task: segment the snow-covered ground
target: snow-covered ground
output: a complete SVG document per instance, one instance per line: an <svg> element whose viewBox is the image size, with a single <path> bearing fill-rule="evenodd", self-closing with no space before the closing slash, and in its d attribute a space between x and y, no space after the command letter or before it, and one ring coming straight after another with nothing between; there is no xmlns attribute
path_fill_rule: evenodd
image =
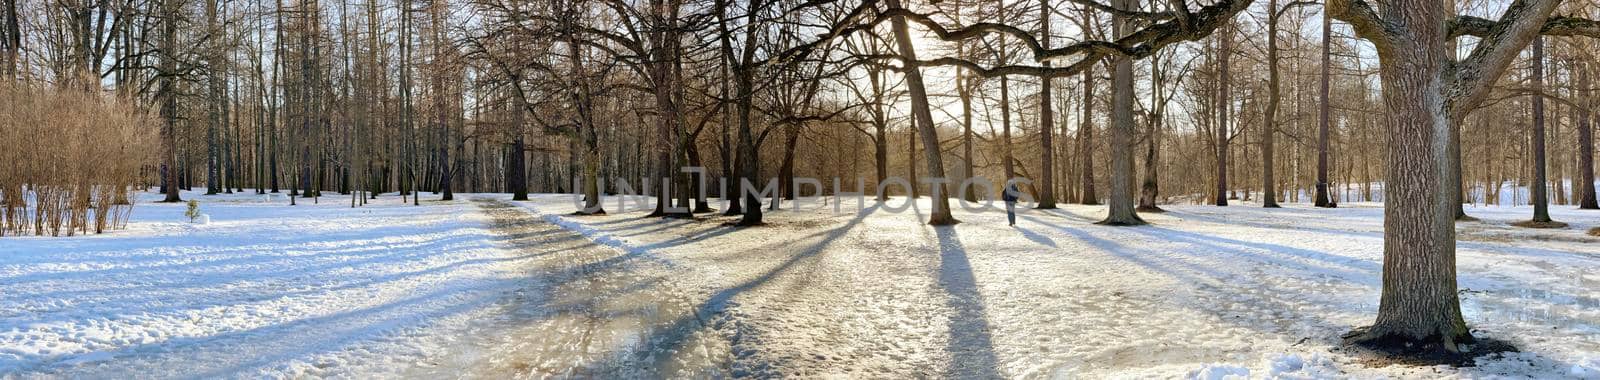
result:
<svg viewBox="0 0 1600 380"><path fill-rule="evenodd" d="M188 224L182 204L153 204L154 194L143 194L129 229L101 235L67 238L0 238L0 376L98 378L311 376L379 371L454 349L455 337L435 332L488 315L507 293L525 286L524 260L508 255L477 205L464 201L408 206L393 196L361 209L350 209L349 198L325 197L315 206L308 199L291 208L281 194L275 199L249 194L206 196L185 193L185 198L200 200L211 224Z"/></svg>
<svg viewBox="0 0 1600 380"><path fill-rule="evenodd" d="M503 195L465 195L461 201L408 206L389 196L359 210L337 196L291 208L250 194L201 198L214 222L195 226L182 221L182 206L140 204L130 229L96 237L0 239L0 377L299 377L754 377L1197 378L1470 377L1600 378L1600 239L1583 232L1600 225L1600 213L1552 207L1555 219L1573 224L1565 230L1529 230L1507 226L1532 214L1528 207L1480 207L1467 210L1484 222L1463 223L1458 261L1466 319L1479 334L1513 342L1526 352L1479 361L1477 368L1371 366L1336 349L1339 334L1372 321L1380 285L1382 211L1376 204L1346 203L1338 209L1174 206L1165 214L1145 214L1152 226L1128 228L1096 226L1104 207L1065 206L1060 210L1023 212L1016 228L1006 226L1003 212L956 210L957 227L926 227L927 202L901 214L880 206L834 213L832 205L767 214L768 226L740 229L723 226L731 217L680 220L650 219L635 211L596 216L578 216L568 195L540 195L528 202L506 202Z"/></svg>
<svg viewBox="0 0 1600 380"><path fill-rule="evenodd" d="M1279 211L1253 207L1170 206L1171 213L1144 216L1153 226L1120 228L1092 225L1104 215L1104 207L1066 206L1061 210L1024 212L1015 228L1006 226L1003 213L955 211L963 223L954 227L925 227L926 198L916 210L897 214L875 206L858 213L834 214L831 205L769 214L770 226L738 231L711 221L665 221L639 218L637 213L596 217L562 216L574 209L570 197L551 194L524 206L602 242L668 263L706 290L699 313L729 320L715 326L739 355L731 365L740 374L817 376L1094 377L1207 376L1248 373L1256 377L1405 376L1524 374L1539 377L1600 378L1600 240L1583 232L1600 224L1600 214L1557 207L1554 216L1573 225L1565 230L1528 230L1507 226L1532 214L1529 208L1476 208L1470 211L1485 222L1462 224L1459 263L1465 312L1479 334L1512 341L1527 351L1508 358L1485 360L1476 368L1369 367L1334 350L1342 333L1372 321L1380 286L1382 210L1376 204L1350 204L1332 211L1293 205Z"/></svg>

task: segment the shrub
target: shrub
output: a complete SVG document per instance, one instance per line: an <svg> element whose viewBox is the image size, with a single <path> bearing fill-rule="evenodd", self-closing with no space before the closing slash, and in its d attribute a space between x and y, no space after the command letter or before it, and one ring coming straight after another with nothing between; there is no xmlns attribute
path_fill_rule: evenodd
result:
<svg viewBox="0 0 1600 380"><path fill-rule="evenodd" d="M148 113L134 106L132 102L95 91L47 88L0 80L0 146L0 209L0 236L33 234L57 236L119 228L125 225L132 208L131 188L137 184L141 167L155 160L156 128Z"/></svg>

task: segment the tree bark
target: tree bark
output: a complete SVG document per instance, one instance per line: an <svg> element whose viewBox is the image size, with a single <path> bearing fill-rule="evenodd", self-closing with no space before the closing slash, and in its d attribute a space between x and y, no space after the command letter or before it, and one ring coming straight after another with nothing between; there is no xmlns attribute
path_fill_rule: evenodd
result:
<svg viewBox="0 0 1600 380"><path fill-rule="evenodd" d="M1002 166L1006 181L1016 177L1016 173L1014 160L1011 127L1011 112L1009 90L1009 78L1006 76L1001 76L1000 81L1000 106L1002 126L1001 143Z"/></svg>
<svg viewBox="0 0 1600 380"><path fill-rule="evenodd" d="M1580 209L1600 209L1600 204L1597 200L1595 185L1594 168L1593 116L1596 105L1590 85L1590 68L1588 64L1580 61L1576 70L1578 77L1578 86L1583 90L1579 101L1577 122L1579 155L1577 168L1579 181L1577 188Z"/></svg>
<svg viewBox="0 0 1600 380"><path fill-rule="evenodd" d="M936 180L943 180L945 175L936 127L933 121L920 68L913 67L905 71L906 82L911 94L913 116L916 122L923 145L928 168L928 176ZM960 222L951 215L945 183L931 183L933 209L928 224L933 225L952 225ZM901 58L906 62L915 62L917 58L907 23L904 16L895 16L892 21L896 42ZM901 8L901 0L886 0L889 8Z"/></svg>
<svg viewBox="0 0 1600 380"><path fill-rule="evenodd" d="M1039 105L1041 157L1041 181L1037 187L1039 194L1037 209L1053 209L1057 208L1054 189L1054 149L1053 142L1054 128L1053 124L1054 114L1053 110L1052 89L1052 77L1041 77L1040 101ZM1040 0L1041 46L1046 49L1050 48L1050 17L1051 9L1049 5L1049 0ZM1050 62L1044 62L1042 66L1049 67Z"/></svg>
<svg viewBox="0 0 1600 380"><path fill-rule="evenodd" d="M1372 42L1379 54L1384 104L1389 111L1386 123L1389 135L1386 187L1383 289L1376 322L1345 337L1353 343L1414 352L1436 350L1459 352L1458 344L1473 341L1460 312L1455 267L1454 189L1448 188L1450 156L1448 147L1451 124L1485 99L1493 85L1515 57L1540 31L1541 25L1560 2L1551 0L1533 0L1510 8L1470 57L1458 63L1449 63L1445 8L1439 0L1402 0L1379 3L1375 10L1364 2L1349 0L1328 1L1329 14L1351 24L1359 36Z"/></svg>
<svg viewBox="0 0 1600 380"><path fill-rule="evenodd" d="M1534 92L1531 103L1533 122L1532 141L1533 179L1530 183L1530 196L1534 211L1530 226L1534 224L1540 224L1546 226L1552 223L1548 210L1549 202L1547 191L1546 122L1543 92L1544 74L1544 68L1543 37L1535 37L1532 46L1532 76L1531 80Z"/></svg>
<svg viewBox="0 0 1600 380"><path fill-rule="evenodd" d="M1275 140L1278 129L1277 121L1280 104L1281 81L1278 63L1279 59L1278 50L1278 29L1279 13L1278 0L1270 0L1269 5L1269 18L1267 27L1269 79L1269 93L1261 142L1262 190L1261 202L1264 208L1280 208L1277 199L1274 158Z"/></svg>
<svg viewBox="0 0 1600 380"><path fill-rule="evenodd" d="M178 0L161 0L158 5L162 11L161 30L161 49L159 65L162 74L158 80L158 93L161 100L160 114L164 122L161 130L162 152L164 163L164 185L165 195L163 202L174 203L182 201L179 194L176 134L176 126L178 117L177 90L175 81L177 62L177 27L180 4L173 4Z"/></svg>
<svg viewBox="0 0 1600 380"><path fill-rule="evenodd" d="M1083 89L1083 111L1079 135L1079 159L1082 166L1082 195L1079 202L1084 205L1099 205L1099 199L1095 191L1095 184L1093 170L1094 163L1093 156L1094 149L1093 138L1094 125L1092 121L1093 109L1093 90L1094 86L1093 69L1084 70L1082 75Z"/></svg>
<svg viewBox="0 0 1600 380"><path fill-rule="evenodd" d="M1133 163L1134 141L1135 130L1133 112L1134 94L1132 70L1132 58L1124 55L1119 55L1114 59L1111 143L1110 148L1112 159L1109 210L1107 218L1097 223L1102 225L1129 226L1147 224L1135 212ZM1133 33L1126 16L1113 16L1113 32L1118 36L1126 36ZM1126 10L1138 9L1135 0L1117 0L1118 8Z"/></svg>
<svg viewBox="0 0 1600 380"><path fill-rule="evenodd" d="M975 79L958 74L957 78L958 94L962 108L962 137L963 159L963 173L965 178L976 178L975 170L974 139L973 128L971 84ZM976 190L977 186L968 186L961 196L965 200L969 202L977 202L978 198Z"/></svg>
<svg viewBox="0 0 1600 380"><path fill-rule="evenodd" d="M1232 54L1232 24L1226 24L1221 29L1219 38L1217 100L1218 117L1214 139L1216 159L1216 177L1214 206L1228 206L1228 167L1230 132L1231 87L1230 58Z"/></svg>
<svg viewBox="0 0 1600 380"><path fill-rule="evenodd" d="M1147 148L1145 157L1143 178L1140 195L1136 209L1137 212L1165 212L1158 206L1159 186L1158 176L1159 160L1160 138L1165 111L1166 103L1162 98L1165 86L1165 76L1162 71L1160 56L1153 56L1151 63L1151 80L1152 84L1151 103L1154 109L1147 123Z"/></svg>
<svg viewBox="0 0 1600 380"><path fill-rule="evenodd" d="M1316 179L1314 193L1314 206L1328 208L1336 207L1329 197L1328 180L1328 156L1330 132L1331 105L1330 101L1331 55L1331 17L1323 17L1322 26L1322 63L1319 87L1319 119L1317 143L1317 162Z"/></svg>
<svg viewBox="0 0 1600 380"><path fill-rule="evenodd" d="M1387 127L1390 138L1387 163L1383 285L1378 317L1367 333L1377 337L1388 335L1410 340L1442 342L1447 350L1456 351L1455 344L1473 341L1460 311L1455 268L1455 231L1448 189L1443 189L1446 166L1449 122L1439 92L1445 60L1445 43L1441 29L1444 10L1438 0L1402 0L1385 8L1386 22L1408 32L1409 39L1392 41L1393 45L1380 48L1384 103L1390 112Z"/></svg>

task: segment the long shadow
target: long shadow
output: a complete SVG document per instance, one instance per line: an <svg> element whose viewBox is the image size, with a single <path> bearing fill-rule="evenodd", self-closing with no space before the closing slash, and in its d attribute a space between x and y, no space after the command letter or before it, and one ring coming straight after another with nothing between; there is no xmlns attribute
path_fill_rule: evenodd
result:
<svg viewBox="0 0 1600 380"><path fill-rule="evenodd" d="M1094 223L1100 221L1091 217L1081 215L1071 212L1066 209L1040 210L1036 209L1031 209L1027 211L1028 213L1037 212L1047 215L1057 216L1063 218L1076 220L1089 223ZM1025 214L1019 212L1018 216L1022 218ZM1036 221L1039 219L1030 219Z"/></svg>
<svg viewBox="0 0 1600 380"><path fill-rule="evenodd" d="M196 357L219 357L224 355L214 352L192 352L208 350L207 346L248 347L248 358L230 364L201 360L202 368L187 368L186 376L219 377L242 374L245 370L330 349L336 350L372 334L385 332L411 321L434 319L469 311L493 302L498 296L494 295L464 299L459 297L460 287L447 287L408 298L363 308L256 327L200 336L174 338L152 343L137 344L106 351L119 361L132 357L170 356L187 358ZM48 370L74 357L34 357L33 364L14 369L25 371ZM312 342L285 342L279 339L286 335L298 338L313 339L293 335L317 328L327 329ZM392 312L409 307L425 307L425 309L399 314ZM445 300L440 306L431 304ZM160 363L139 363L148 366Z"/></svg>
<svg viewBox="0 0 1600 380"><path fill-rule="evenodd" d="M1057 244L1053 239L1025 228L1019 226L1014 228L1022 234L1027 239L1035 243L1053 248L1059 248Z"/></svg>
<svg viewBox="0 0 1600 380"><path fill-rule="evenodd" d="M760 287L801 262L813 259L834 241L846 234L877 210L877 205L864 209L843 226L797 238L790 241L803 241L820 236L820 240L798 253L794 254L763 274L732 287L726 288L716 292L695 307L689 315L682 316L672 322L653 329L645 341L655 344L655 349L637 353L637 359L643 362L652 363L654 368L661 368L662 364L673 359L670 355L653 355L648 351L677 352L697 327L705 324L714 316L724 311L735 296Z"/></svg>
<svg viewBox="0 0 1600 380"><path fill-rule="evenodd" d="M1130 230L1156 238L1178 241L1207 246L1222 251L1247 254L1266 263L1288 268L1299 268L1310 271L1323 271L1334 272L1347 281L1370 287L1380 286L1381 263L1305 249L1269 243L1244 241L1153 226L1146 229L1136 229ZM1535 248L1515 247L1516 253L1503 252L1508 246L1491 243L1458 242L1458 247L1478 249L1486 254L1539 257L1570 258L1571 252L1566 252ZM1343 268L1318 267L1272 257L1269 255L1284 255L1329 263ZM1270 228L1335 233L1339 231L1316 228L1296 228L1262 225L1262 228ZM1593 297L1552 293L1558 295L1572 297L1582 303L1595 303ZM1376 238L1369 233L1346 233L1352 237ZM1251 253L1227 245L1251 249L1262 253ZM1464 281L1472 273L1461 272Z"/></svg>
<svg viewBox="0 0 1600 380"><path fill-rule="evenodd" d="M647 244L639 248L646 250L669 247L683 244L692 243L730 234L739 230L737 227L716 225L715 227L708 229L701 230L696 232L655 243Z"/></svg>
<svg viewBox="0 0 1600 380"><path fill-rule="evenodd" d="M380 333L415 321L426 320L474 309L498 298L497 293L469 299L461 296L461 291L476 289L476 286L450 281L430 283L432 287L441 290L366 308L237 330L121 347L107 351L114 356L152 357L216 346L228 347L263 346L260 357L239 362L237 366L212 372L212 376L223 375L319 351L326 347L337 347L321 344L292 347L269 340L281 335L303 340L306 330L327 329L331 334L323 338L339 345L368 338L373 333ZM320 283L308 288L297 287L285 292L250 294L251 298L226 300L228 305L314 294L333 294L342 290L362 288L449 272L466 267L521 260L557 252L553 250L512 257L472 258L453 259L423 268L371 277L341 280L333 273L346 270L362 270L380 264L418 257L417 251L436 252L460 247L462 243L486 239L481 232L468 232L396 245L374 239L358 247L342 248L329 252L290 257L320 265L300 267L300 262L270 262L270 271L252 271L257 265L228 271L230 284L272 282L282 278L312 276ZM110 303L117 304L129 296L158 298L162 301L118 311L117 315L182 314L182 310L191 310L193 301L180 298L186 292L164 292L160 294L146 294L133 290L117 289ZM34 369L53 367L66 357L39 357L26 358L24 367ZM163 290L197 288L187 277L157 285ZM153 268L136 268L127 272L146 276L167 270L166 265ZM191 265L216 265L211 261L202 261ZM550 240L569 240L566 236L552 236ZM227 362L209 364L215 366L229 366ZM412 311L413 304L424 309ZM263 249L260 245L243 249ZM77 319L71 315L57 319ZM377 255L366 255L372 251L382 252ZM207 370L205 365L193 370ZM517 234L531 236L544 234Z"/></svg>
<svg viewBox="0 0 1600 380"><path fill-rule="evenodd" d="M55 299L91 296L95 305L116 307L100 315L115 318L140 318L151 313L165 315L200 309L222 297L232 302L248 302L347 289L357 286L374 285L397 281L406 276L432 274L478 262L473 260L443 263L433 268L387 275L352 283L333 273L340 271L364 271L369 268L386 268L392 263L405 263L414 259L436 255L439 250L460 248L464 244L487 238L485 233L469 232L402 243L389 243L381 239L364 239L356 242L362 244L303 255L258 255L251 253L260 250L282 248L270 245L251 245L210 252L205 256L221 256L226 258L127 268L115 268L89 271L37 273L11 279L0 279L0 287L13 289L12 295L22 294L28 299ZM0 310L0 324L9 324L21 319L28 322L57 322L80 321L87 317L80 309L67 306L50 306L43 308ZM77 282L113 281L130 276L137 279L152 278L157 280L130 286L98 286L87 289L58 290L39 293L20 292L16 286L38 280L61 280ZM320 285L329 283L333 286L300 287L295 290L273 289L273 284L301 282L308 277ZM330 240L321 239L303 244L311 246L325 245ZM245 298L243 293L253 290L265 291ZM198 278L194 274L207 274L210 279ZM222 283L214 282L215 277L223 277Z"/></svg>
<svg viewBox="0 0 1600 380"><path fill-rule="evenodd" d="M1381 266L1373 262L1311 250L1268 243L1252 242L1194 233L1155 226L1146 229L1131 229L1130 231L1157 239L1190 243L1208 247L1223 252L1231 252L1243 254L1259 259L1267 263L1288 268L1298 267L1307 270L1316 271L1320 270L1335 271L1348 280L1375 279ZM1273 257L1269 254L1287 255L1336 265L1345 269L1323 267L1315 268L1307 264L1294 262ZM1267 254L1254 254L1238 248L1252 249L1269 253ZM1230 247L1223 244L1237 246Z"/></svg>
<svg viewBox="0 0 1600 380"><path fill-rule="evenodd" d="M939 284L949 295L947 305L954 313L948 323L950 337L946 349L952 356L953 362L946 374L953 378L966 379L991 379L1002 378L997 369L998 359L994 350L990 324L987 319L985 301L978 288L966 251L953 226L933 227L938 237L940 252Z"/></svg>
<svg viewBox="0 0 1600 380"><path fill-rule="evenodd" d="M620 233L613 233L612 235L618 238L622 238L646 235L653 233L680 227L686 224L694 223L694 221L687 221L679 219L644 219L648 221L654 221L654 223L641 223L635 226L629 226L616 230ZM647 228L646 226L652 226Z"/></svg>
<svg viewBox="0 0 1600 380"><path fill-rule="evenodd" d="M1375 235L1382 236L1382 231L1349 230L1315 227L1274 224L1238 219L1228 219L1208 214L1182 210L1169 210L1168 215L1174 215L1186 220L1195 220L1212 223L1233 226L1241 226L1266 229L1296 231L1331 234L1355 237L1371 237Z"/></svg>
<svg viewBox="0 0 1600 380"><path fill-rule="evenodd" d="M1134 247L1092 235L1080 229L1050 225L1059 231L1068 234L1113 258L1129 262L1145 269L1172 277L1184 283L1191 284L1200 290L1211 293L1228 291L1222 287L1239 282L1253 283L1258 287L1270 286L1270 284L1239 276L1235 276L1180 259L1181 254L1174 252L1160 252L1148 249ZM1266 329L1263 325L1249 323L1235 318L1220 318L1219 320L1253 330L1276 334L1288 334L1288 331ZM1281 300L1269 297L1251 297L1257 302L1268 306L1274 310L1293 310L1292 306ZM1086 228L1115 228L1119 231L1137 231L1141 233L1150 233L1140 230L1157 228L1150 226L1128 227L1111 227L1089 226ZM1210 310L1200 306L1208 306L1202 303L1188 306L1198 311L1216 314L1218 310ZM1328 321L1310 316L1318 326L1333 326ZM1030 216L1031 220L1042 223L1042 221ZM1157 261L1162 258L1170 259Z"/></svg>
<svg viewBox="0 0 1600 380"><path fill-rule="evenodd" d="M1087 233L1079 229L1072 228L1051 224L1044 220L1031 216L1018 215L1022 219L1048 226L1066 234L1070 235L1078 240L1088 244L1094 248L1110 255L1136 264L1142 267L1159 272L1191 282L1199 281L1199 278L1187 273L1182 273L1139 256L1136 251L1143 250L1127 246L1115 241L1101 238ZM1147 227L1130 227L1122 230L1132 230Z"/></svg>
<svg viewBox="0 0 1600 380"><path fill-rule="evenodd" d="M293 256L258 256L251 253L274 246L261 244L252 244L245 240L224 240L209 244L174 247L175 251L198 250L206 251L205 255L174 256L169 260L162 260L146 264L139 263L159 255L145 254L138 255L142 260L131 257L123 261L132 266L119 266L102 269L71 270L32 273L0 278L0 283L11 284L20 284L43 280L57 280L67 278L97 278L135 272L179 270L190 273L209 267L227 267L236 264L270 264L282 261L290 261L311 259L323 256L333 257L374 255L380 256L388 253L386 249L367 247L358 247L328 250L311 255ZM334 240L318 240L310 242L300 242L307 245L337 242ZM130 251L138 248L113 248L107 247L106 251ZM429 244L428 240L411 243L418 245ZM208 249L215 247L228 247L218 250Z"/></svg>

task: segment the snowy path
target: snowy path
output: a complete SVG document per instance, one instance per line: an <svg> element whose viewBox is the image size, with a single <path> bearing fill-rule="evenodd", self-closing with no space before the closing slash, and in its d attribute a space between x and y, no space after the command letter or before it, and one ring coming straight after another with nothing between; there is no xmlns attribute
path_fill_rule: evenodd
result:
<svg viewBox="0 0 1600 380"><path fill-rule="evenodd" d="M918 213L893 214L873 208L857 213L779 211L768 216L773 225L737 231L720 225L727 217L701 221L664 221L627 213L596 217L572 217L569 196L541 196L525 207L602 243L681 266L706 294L701 308L717 322L707 327L730 339L735 374L760 376L983 377L1127 376L1132 377L1242 373L1286 377L1522 374L1587 378L1600 376L1600 271L1599 240L1582 232L1600 223L1600 215L1561 209L1556 218L1575 225L1566 231L1529 231L1504 225L1524 217L1526 209L1473 209L1486 222L1463 224L1460 263L1464 307L1474 328L1521 345L1527 353L1482 362L1478 368L1370 368L1336 350L1339 334L1369 322L1375 313L1381 262L1381 208L1348 207L1335 210L1176 206L1170 214L1146 216L1155 225L1136 228L1111 228L1092 225L1104 212L1102 207L1072 206L1023 214L1019 228L1005 227L1003 214L956 212L963 225L936 228L920 225Z"/></svg>
<svg viewBox="0 0 1600 380"><path fill-rule="evenodd" d="M613 378L725 376L726 349L715 336L699 336L703 316L696 314L684 291L673 286L674 278L685 274L651 261L630 260L629 253L592 243L583 236L548 223L501 200L477 199L491 217L498 242L531 259L529 277L532 285L518 291L485 317L452 334L461 336L462 344L440 357L429 359L425 367L402 372L409 378L467 377L472 378L545 377ZM686 349L679 353L658 353L652 348L669 344Z"/></svg>

